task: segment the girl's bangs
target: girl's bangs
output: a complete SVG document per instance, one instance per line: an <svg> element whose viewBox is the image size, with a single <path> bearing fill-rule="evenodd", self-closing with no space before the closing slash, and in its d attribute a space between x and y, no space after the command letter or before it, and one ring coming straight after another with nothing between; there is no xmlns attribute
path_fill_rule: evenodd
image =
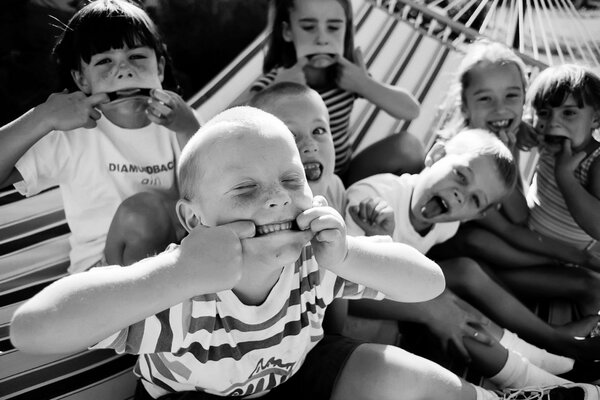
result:
<svg viewBox="0 0 600 400"><path fill-rule="evenodd" d="M158 54L159 50L157 44L156 32L152 32L151 27L141 20L123 16L87 22L76 39L75 48L79 48L81 59L87 63L93 55L115 49L120 49L125 47L132 48L146 46L153 48Z"/></svg>

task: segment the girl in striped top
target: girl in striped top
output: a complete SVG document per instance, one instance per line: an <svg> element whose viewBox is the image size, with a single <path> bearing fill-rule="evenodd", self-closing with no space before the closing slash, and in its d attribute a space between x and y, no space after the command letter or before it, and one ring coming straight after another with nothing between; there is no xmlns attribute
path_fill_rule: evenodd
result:
<svg viewBox="0 0 600 400"><path fill-rule="evenodd" d="M369 174L384 172L418 172L423 166L424 151L420 142L414 137L405 132L391 136L373 145L362 154L357 165L353 165L349 126L354 100L359 97L365 98L397 119L415 119L419 112L419 105L413 96L404 89L376 81L370 77L365 67L360 49L354 47L353 13L350 0L273 0L271 12L272 35L263 66L264 75L255 82L250 91L259 91L276 82L291 81L308 85L319 93L327 105L336 154L335 172L349 184Z"/></svg>

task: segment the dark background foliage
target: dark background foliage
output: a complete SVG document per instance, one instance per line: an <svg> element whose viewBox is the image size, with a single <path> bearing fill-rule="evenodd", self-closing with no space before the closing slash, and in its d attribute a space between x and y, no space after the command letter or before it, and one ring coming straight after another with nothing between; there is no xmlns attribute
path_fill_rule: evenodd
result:
<svg viewBox="0 0 600 400"><path fill-rule="evenodd" d="M185 98L189 98L213 77L265 28L268 0L146 0L145 7L163 34L173 61L175 72ZM63 10L58 7L39 5L44 1L22 0L2 0L0 11L0 126L14 119L30 108L44 101L50 93L63 89L57 87L56 74L50 55L55 38L60 33L61 25L67 22L73 11ZM86 1L62 1L69 6L79 7Z"/></svg>

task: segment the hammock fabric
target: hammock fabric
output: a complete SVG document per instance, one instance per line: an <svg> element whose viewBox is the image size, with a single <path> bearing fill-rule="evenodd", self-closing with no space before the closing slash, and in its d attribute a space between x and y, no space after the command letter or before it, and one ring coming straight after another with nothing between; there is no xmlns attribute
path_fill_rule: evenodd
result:
<svg viewBox="0 0 600 400"><path fill-rule="evenodd" d="M362 48L369 71L376 79L407 88L412 91L422 104L421 116L414 121L398 121L365 101L357 100L351 120L355 152L400 129L407 129L422 139L427 148L431 145L440 115L437 110L446 92L454 70L462 55L461 46L482 34L509 44L516 43L525 61L535 69L576 56L598 67L598 46L593 40L582 40L568 50L555 42L551 31L528 22L543 19L545 14L562 12L574 19L578 12L569 6L558 7L550 0L518 0L393 1L353 0L356 25L356 45ZM0 399L127 399L133 396L135 381L131 369L136 357L115 355L112 351L97 351L58 356L35 356L24 354L13 348L9 340L9 323L13 312L18 306L47 285L65 275L69 261L68 227L66 223L58 189L53 189L31 198L24 198L11 188L0 191ZM264 48L269 35L265 31L221 73L189 101L201 120L206 120L235 101L261 73ZM504 30L507 20L516 21L514 26ZM567 4L566 0L553 0L557 4Z"/></svg>

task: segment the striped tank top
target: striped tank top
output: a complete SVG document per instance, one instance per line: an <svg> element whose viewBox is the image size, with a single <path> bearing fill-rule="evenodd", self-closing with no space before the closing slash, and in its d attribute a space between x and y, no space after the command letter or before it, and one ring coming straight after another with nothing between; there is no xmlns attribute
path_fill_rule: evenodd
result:
<svg viewBox="0 0 600 400"><path fill-rule="evenodd" d="M572 217L569 211L564 198L558 187L554 173L555 157L548 152L542 149L533 182L528 194L528 201L530 209L529 227L539 233L562 241L584 250L594 239L583 230ZM575 175L582 186L586 187L588 183L588 172L592 164L600 155L600 146L582 161L575 171Z"/></svg>

